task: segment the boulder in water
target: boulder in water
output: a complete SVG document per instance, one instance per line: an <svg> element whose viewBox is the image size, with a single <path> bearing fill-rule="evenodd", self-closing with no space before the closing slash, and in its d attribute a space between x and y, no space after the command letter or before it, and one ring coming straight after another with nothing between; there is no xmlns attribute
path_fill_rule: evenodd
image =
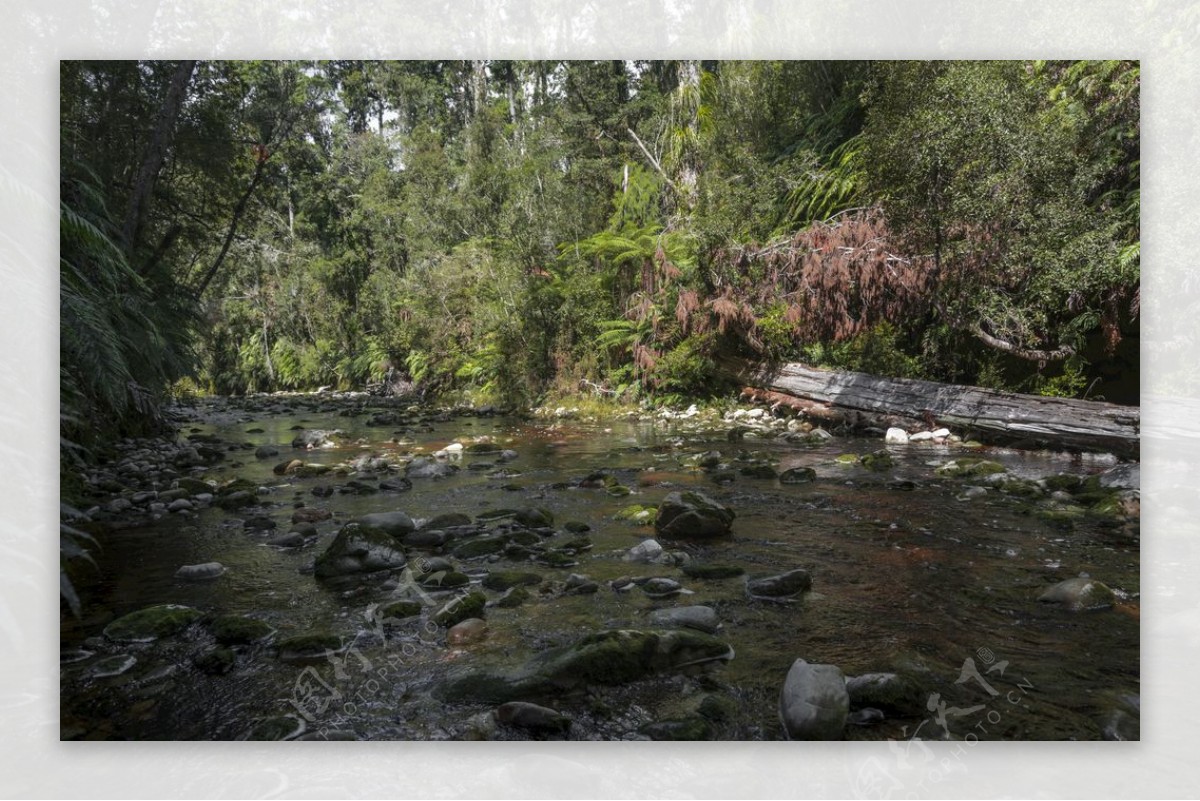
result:
<svg viewBox="0 0 1200 801"><path fill-rule="evenodd" d="M805 569L796 569L778 575L747 581L746 588L748 594L753 598L759 599L782 600L788 599L811 589L812 583L811 577Z"/></svg>
<svg viewBox="0 0 1200 801"><path fill-rule="evenodd" d="M226 568L219 562L208 562L199 564L182 566L175 572L175 577L180 579L192 581L201 581L214 579L222 575L226 572Z"/></svg>
<svg viewBox="0 0 1200 801"><path fill-rule="evenodd" d="M375 529L365 529L354 522L343 527L325 551L315 559L314 572L317 578L327 579L401 568L406 564L406 557L399 543L390 535Z"/></svg>
<svg viewBox="0 0 1200 801"><path fill-rule="evenodd" d="M842 740L849 710L849 698L844 677L838 666L822 664L811 664L802 659L796 659L788 673L780 696L780 716L787 738L793 740Z"/></svg>
<svg viewBox="0 0 1200 801"><path fill-rule="evenodd" d="M201 614L194 609L183 605L166 604L148 607L121 617L106 626L103 634L109 639L116 642L148 642L177 633L199 618Z"/></svg>
<svg viewBox="0 0 1200 801"><path fill-rule="evenodd" d="M662 537L688 539L708 539L729 535L735 515L731 510L700 492L673 492L666 497L658 508L655 524L655 531Z"/></svg>
<svg viewBox="0 0 1200 801"><path fill-rule="evenodd" d="M1092 610L1110 608L1113 604L1115 597L1110 588L1098 581L1089 578L1079 577L1059 582L1043 592L1037 599L1042 602L1059 604L1072 611Z"/></svg>

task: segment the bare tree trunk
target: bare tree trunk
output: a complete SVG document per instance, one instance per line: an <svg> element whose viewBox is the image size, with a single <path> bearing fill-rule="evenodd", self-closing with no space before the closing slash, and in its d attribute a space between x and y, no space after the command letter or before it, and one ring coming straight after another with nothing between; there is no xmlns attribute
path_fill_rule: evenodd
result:
<svg viewBox="0 0 1200 801"><path fill-rule="evenodd" d="M122 241L126 255L132 257L144 222L150 199L167 152L173 139L176 121L189 83L197 62L190 60L179 62L158 112L153 133L144 153L122 227Z"/></svg>

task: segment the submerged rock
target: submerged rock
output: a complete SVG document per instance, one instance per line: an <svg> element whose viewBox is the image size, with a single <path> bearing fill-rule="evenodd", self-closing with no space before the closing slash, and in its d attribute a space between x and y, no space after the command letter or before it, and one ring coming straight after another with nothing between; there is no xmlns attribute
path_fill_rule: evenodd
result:
<svg viewBox="0 0 1200 801"><path fill-rule="evenodd" d="M513 701L501 705L495 711L495 718L498 723L538 733L555 734L565 734L569 729L571 722L570 718L554 709L527 702Z"/></svg>
<svg viewBox="0 0 1200 801"><path fill-rule="evenodd" d="M131 669L138 661L135 656L127 654L117 654L99 660L89 668L86 674L88 678L94 679L111 677L121 675Z"/></svg>
<svg viewBox="0 0 1200 801"><path fill-rule="evenodd" d="M314 565L314 573L316 577L325 579L403 568L407 561L404 551L393 537L377 529L365 529L354 522L343 527L325 551L316 558Z"/></svg>
<svg viewBox="0 0 1200 801"><path fill-rule="evenodd" d="M849 700L844 676L838 666L822 664L811 664L802 659L796 659L788 673L780 696L780 717L787 738L793 740L841 740L849 711Z"/></svg>
<svg viewBox="0 0 1200 801"><path fill-rule="evenodd" d="M433 619L439 626L450 627L469 618L483 618L487 600L486 596L481 592L477 591L454 597L433 615Z"/></svg>
<svg viewBox="0 0 1200 801"><path fill-rule="evenodd" d="M576 643L541 652L516 671L508 673L484 670L470 671L447 680L435 690L435 695L447 701L473 701L498 704L510 701L547 696L592 684L615 685L636 681L653 675L733 659L733 649L726 643L712 636L685 630L655 632L622 630L602 632L585 637Z"/></svg>
<svg viewBox="0 0 1200 801"><path fill-rule="evenodd" d="M640 732L655 741L704 741L712 738L712 727L708 720L699 716L687 717L689 718L651 722L640 728Z"/></svg>
<svg viewBox="0 0 1200 801"><path fill-rule="evenodd" d="M104 635L109 639L116 642L148 642L177 633L199 618L200 614L197 610L181 605L166 604L153 606L134 612L117 619L104 628Z"/></svg>
<svg viewBox="0 0 1200 801"><path fill-rule="evenodd" d="M661 544L652 539L648 539L629 549L623 558L627 561L640 562L652 562L661 556L664 550Z"/></svg>
<svg viewBox="0 0 1200 801"><path fill-rule="evenodd" d="M483 640L487 635L488 627L484 620L472 617L461 621L450 627L447 633L447 644L453 646L469 644Z"/></svg>
<svg viewBox="0 0 1200 801"><path fill-rule="evenodd" d="M459 470L458 466L447 462L441 462L428 457L418 457L407 466L405 474L406 479L421 479L425 478L436 479L446 478L453 475Z"/></svg>
<svg viewBox="0 0 1200 801"><path fill-rule="evenodd" d="M846 678L846 688L851 704L857 707L874 707L906 716L919 716L926 711L926 694L916 681L906 676L890 672L877 672Z"/></svg>
<svg viewBox="0 0 1200 801"><path fill-rule="evenodd" d="M816 472L813 468L807 467L796 467L785 471L778 477L781 484L795 484L808 483L816 480L817 476Z"/></svg>
<svg viewBox="0 0 1200 801"><path fill-rule="evenodd" d="M718 580L731 578L743 575L745 571L741 566L727 565L695 564L696 563L682 565L682 571L687 577L704 580Z"/></svg>
<svg viewBox="0 0 1200 801"><path fill-rule="evenodd" d="M543 580L541 574L521 571L492 571L482 579L482 586L488 589L503 591L516 586L534 586L540 584Z"/></svg>
<svg viewBox="0 0 1200 801"><path fill-rule="evenodd" d="M733 511L700 492L674 492L669 494L659 506L655 522L655 530L661 536L670 538L705 539L729 535L735 515Z"/></svg>
<svg viewBox="0 0 1200 801"><path fill-rule="evenodd" d="M240 645L249 644L263 640L270 636L275 631L267 624L259 620L239 615L226 615L217 618L209 625L209 629L218 642L225 645L236 644Z"/></svg>
<svg viewBox="0 0 1200 801"><path fill-rule="evenodd" d="M335 635L324 633L310 633L291 637L280 641L277 646L279 658L285 662L301 663L317 661L340 653L345 650L345 646L341 638Z"/></svg>
<svg viewBox="0 0 1200 801"><path fill-rule="evenodd" d="M718 621L716 613L711 607L700 605L687 606L656 610L651 613L649 619L652 625L674 628L690 628L709 634L714 634L718 628Z"/></svg>
<svg viewBox="0 0 1200 801"><path fill-rule="evenodd" d="M312 449L326 447L332 445L331 434L337 432L330 432L322 430L309 430L300 432L292 441L290 445L294 448L299 448Z"/></svg>
<svg viewBox="0 0 1200 801"><path fill-rule="evenodd" d="M747 581L746 588L747 593L753 598L779 600L788 599L811 589L812 583L810 574L805 569L796 569L782 574Z"/></svg>
<svg viewBox="0 0 1200 801"><path fill-rule="evenodd" d="M209 562L207 563L181 566L175 573L175 578L191 581L199 581L215 579L222 575L226 572L226 568L219 562Z"/></svg>
<svg viewBox="0 0 1200 801"><path fill-rule="evenodd" d="M1112 606L1115 598L1110 588L1098 581L1088 578L1078 577L1059 582L1046 590L1038 597L1038 601L1048 603L1057 603L1072 611L1104 609Z"/></svg>

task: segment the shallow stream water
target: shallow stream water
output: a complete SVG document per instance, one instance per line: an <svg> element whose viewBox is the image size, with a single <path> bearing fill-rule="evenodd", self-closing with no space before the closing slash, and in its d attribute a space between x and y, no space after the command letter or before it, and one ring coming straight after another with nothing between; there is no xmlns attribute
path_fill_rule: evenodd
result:
<svg viewBox="0 0 1200 801"><path fill-rule="evenodd" d="M588 688L545 701L572 717L571 738L614 739L640 736L647 723L691 716L700 700L715 693L736 704L710 735L724 739L783 739L778 712L779 690L794 659L838 665L847 676L896 669L921 678L930 697L926 712L845 729L849 739L1099 739L1118 696L1139 694L1139 535L1136 525L1083 518L1065 526L1033 513L1032 502L993 490L961 500L967 482L939 477L934 468L964 452L958 445L914 444L889 448L897 466L879 473L834 461L839 454L877 451L882 440L835 438L818 447L753 437L731 442L726 430L679 420L583 422L424 414L402 427L365 425L373 411L316 401L266 403L219 399L198 404L180 434L215 434L229 456L199 477L219 481L241 476L265 487L260 510L278 523L275 531L251 532L242 526L248 512L207 508L101 534L99 580L86 587L83 619L62 618L63 737L131 739L236 739L294 725L312 735L369 739L507 738L520 735L485 723L490 706L442 703L432 692L446 676L471 667L515 667L540 651L610 628L650 628L646 617L657 608L696 604L712 606L736 655L729 663L686 675L669 674L615 687ZM487 609L484 641L453 648L428 615L449 595L432 596L423 615L384 633L369 621L367 611L395 595L390 584L331 588L304 571L344 522L370 512L402 510L418 521L451 511L475 517L489 510L532 506L550 510L562 541L567 520L588 524L592 546L570 568L484 557L453 561L476 585L489 568L537 571L545 580L521 607ZM805 567L813 577L812 591L790 604L749 599L744 578L690 579L675 565L630 563L621 556L655 531L615 517L630 504L655 506L672 490L696 488L735 511L732 536L718 541L662 543L698 563L738 566L753 578ZM209 676L191 662L213 643L203 624L147 645L116 645L100 635L110 620L149 605L185 604L207 614L243 614L265 621L282 637L327 630L354 646L345 654L311 664L283 663L267 643L238 647L232 671ZM311 463L342 464L365 453L400 459L484 437L519 453L515 461L495 466L495 455L461 456L458 473L443 479L414 479L411 491L316 497L313 487L344 485L350 478L331 474L309 478L274 475L272 466L295 455ZM991 449L984 454L1020 477L1096 473L1112 465L1102 459ZM1075 613L1035 600L1046 587L1083 573L1102 581L1123 601L1111 610ZM796 485L742 475L723 485L696 465L696 455L713 450L734 469L758 462L815 468L817 481ZM297 502L331 510L315 543L285 551L264 543L286 532ZM606 583L621 576L664 576L681 582L689 593L663 600L611 590ZM340 430L336 447L300 452L289 447L296 428ZM209 583L175 579L180 565L220 561L228 571ZM601 469L633 492L620 498L578 482ZM137 664L116 676L96 676L96 662L114 654L133 655ZM576 572L600 584L595 594L564 595L562 582ZM279 457L259 460L240 444L278 446Z"/></svg>

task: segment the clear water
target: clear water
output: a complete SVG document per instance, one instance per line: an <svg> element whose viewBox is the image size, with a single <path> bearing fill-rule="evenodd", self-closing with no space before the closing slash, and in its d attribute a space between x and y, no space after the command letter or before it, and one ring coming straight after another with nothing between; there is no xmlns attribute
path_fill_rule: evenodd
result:
<svg viewBox="0 0 1200 801"><path fill-rule="evenodd" d="M988 739L1097 739L1117 695L1139 693L1139 536L1136 527L1080 523L1065 531L1030 513L1030 503L997 493L961 502L962 483L936 477L933 466L959 452L942 446L892 448L898 466L880 474L836 463L837 454L875 451L880 441L837 439L817 448L763 440L728 441L723 431L701 431L686 422L541 423L500 418L457 417L403 431L364 425L370 412L344 416L337 405L276 404L292 411L266 411L235 401L203 404L184 433L213 433L228 443L276 444L280 457L257 461L252 450L236 450L206 478L244 477L270 487L265 509L279 525L271 534L246 532L242 513L212 508L102 535L101 578L88 589L84 619L62 618L63 654L82 647L94 656L62 665L63 736L132 739L236 739L264 720L288 715L307 720L307 731L336 730L363 739L440 739L470 737L485 706L442 704L429 691L447 674L465 667L515 666L536 652L600 629L646 627L650 611L672 605L711 604L737 657L697 676L670 676L551 700L578 722L571 735L601 739L626 736L648 721L685 716L706 692L736 700L738 712L716 735L736 739L781 739L777 695L794 659L836 664L848 675L895 669L914 671L929 683L930 712L847 730L847 737L868 739L943 736ZM459 565L477 579L488 568L534 570L557 582L576 572L602 583L599 593L580 596L538 592L519 609L488 608L489 637L481 643L452 648L426 615L380 637L364 614L391 594L375 585L333 591L302 571L345 521L367 512L402 510L417 518L531 505L548 508L559 526L570 519L588 523L593 546L574 568L553 569L526 562L467 560ZM654 531L613 518L629 504L656 505L670 490L696 487L737 512L731 539L676 545L698 562L740 565L753 578L803 566L813 574L813 591L797 604L762 603L746 597L743 577L710 582L688 578L676 567L626 563L619 556ZM312 487L346 483L347 477L280 478L270 468L296 453L289 448L294 426L343 430L342 447L301 454L308 462L341 463L367 452L393 456L435 450L456 439L487 436L519 453L510 478L492 478L467 466L494 456L463 457L463 470L444 480L415 479L411 492L314 497ZM190 660L213 642L202 625L149 645L117 646L96 638L114 617L160 602L184 604L210 614L248 614L270 623L280 638L319 629L358 643L342 660L300 665L281 662L268 644L239 649L236 667L224 676L205 675ZM1078 614L1035 602L1042 588L1085 572L1127 599L1113 610ZM713 449L734 466L765 458L782 469L811 465L819 479L795 486L744 476L717 486L690 458ZM1023 477L1095 472L1106 464L1043 453L992 451L987 454ZM294 552L267 547L264 541L287 531L296 500L333 511L316 544ZM604 583L623 575L673 577L694 593L659 602L638 591L617 594ZM628 498L573 486L596 469L607 469L634 491ZM179 565L219 560L229 571L211 583L186 583L173 578ZM112 654L133 654L139 661L122 675L96 679L88 673L95 662ZM970 658L996 696L972 678L956 683ZM917 485L907 491L888 486L905 479Z"/></svg>

